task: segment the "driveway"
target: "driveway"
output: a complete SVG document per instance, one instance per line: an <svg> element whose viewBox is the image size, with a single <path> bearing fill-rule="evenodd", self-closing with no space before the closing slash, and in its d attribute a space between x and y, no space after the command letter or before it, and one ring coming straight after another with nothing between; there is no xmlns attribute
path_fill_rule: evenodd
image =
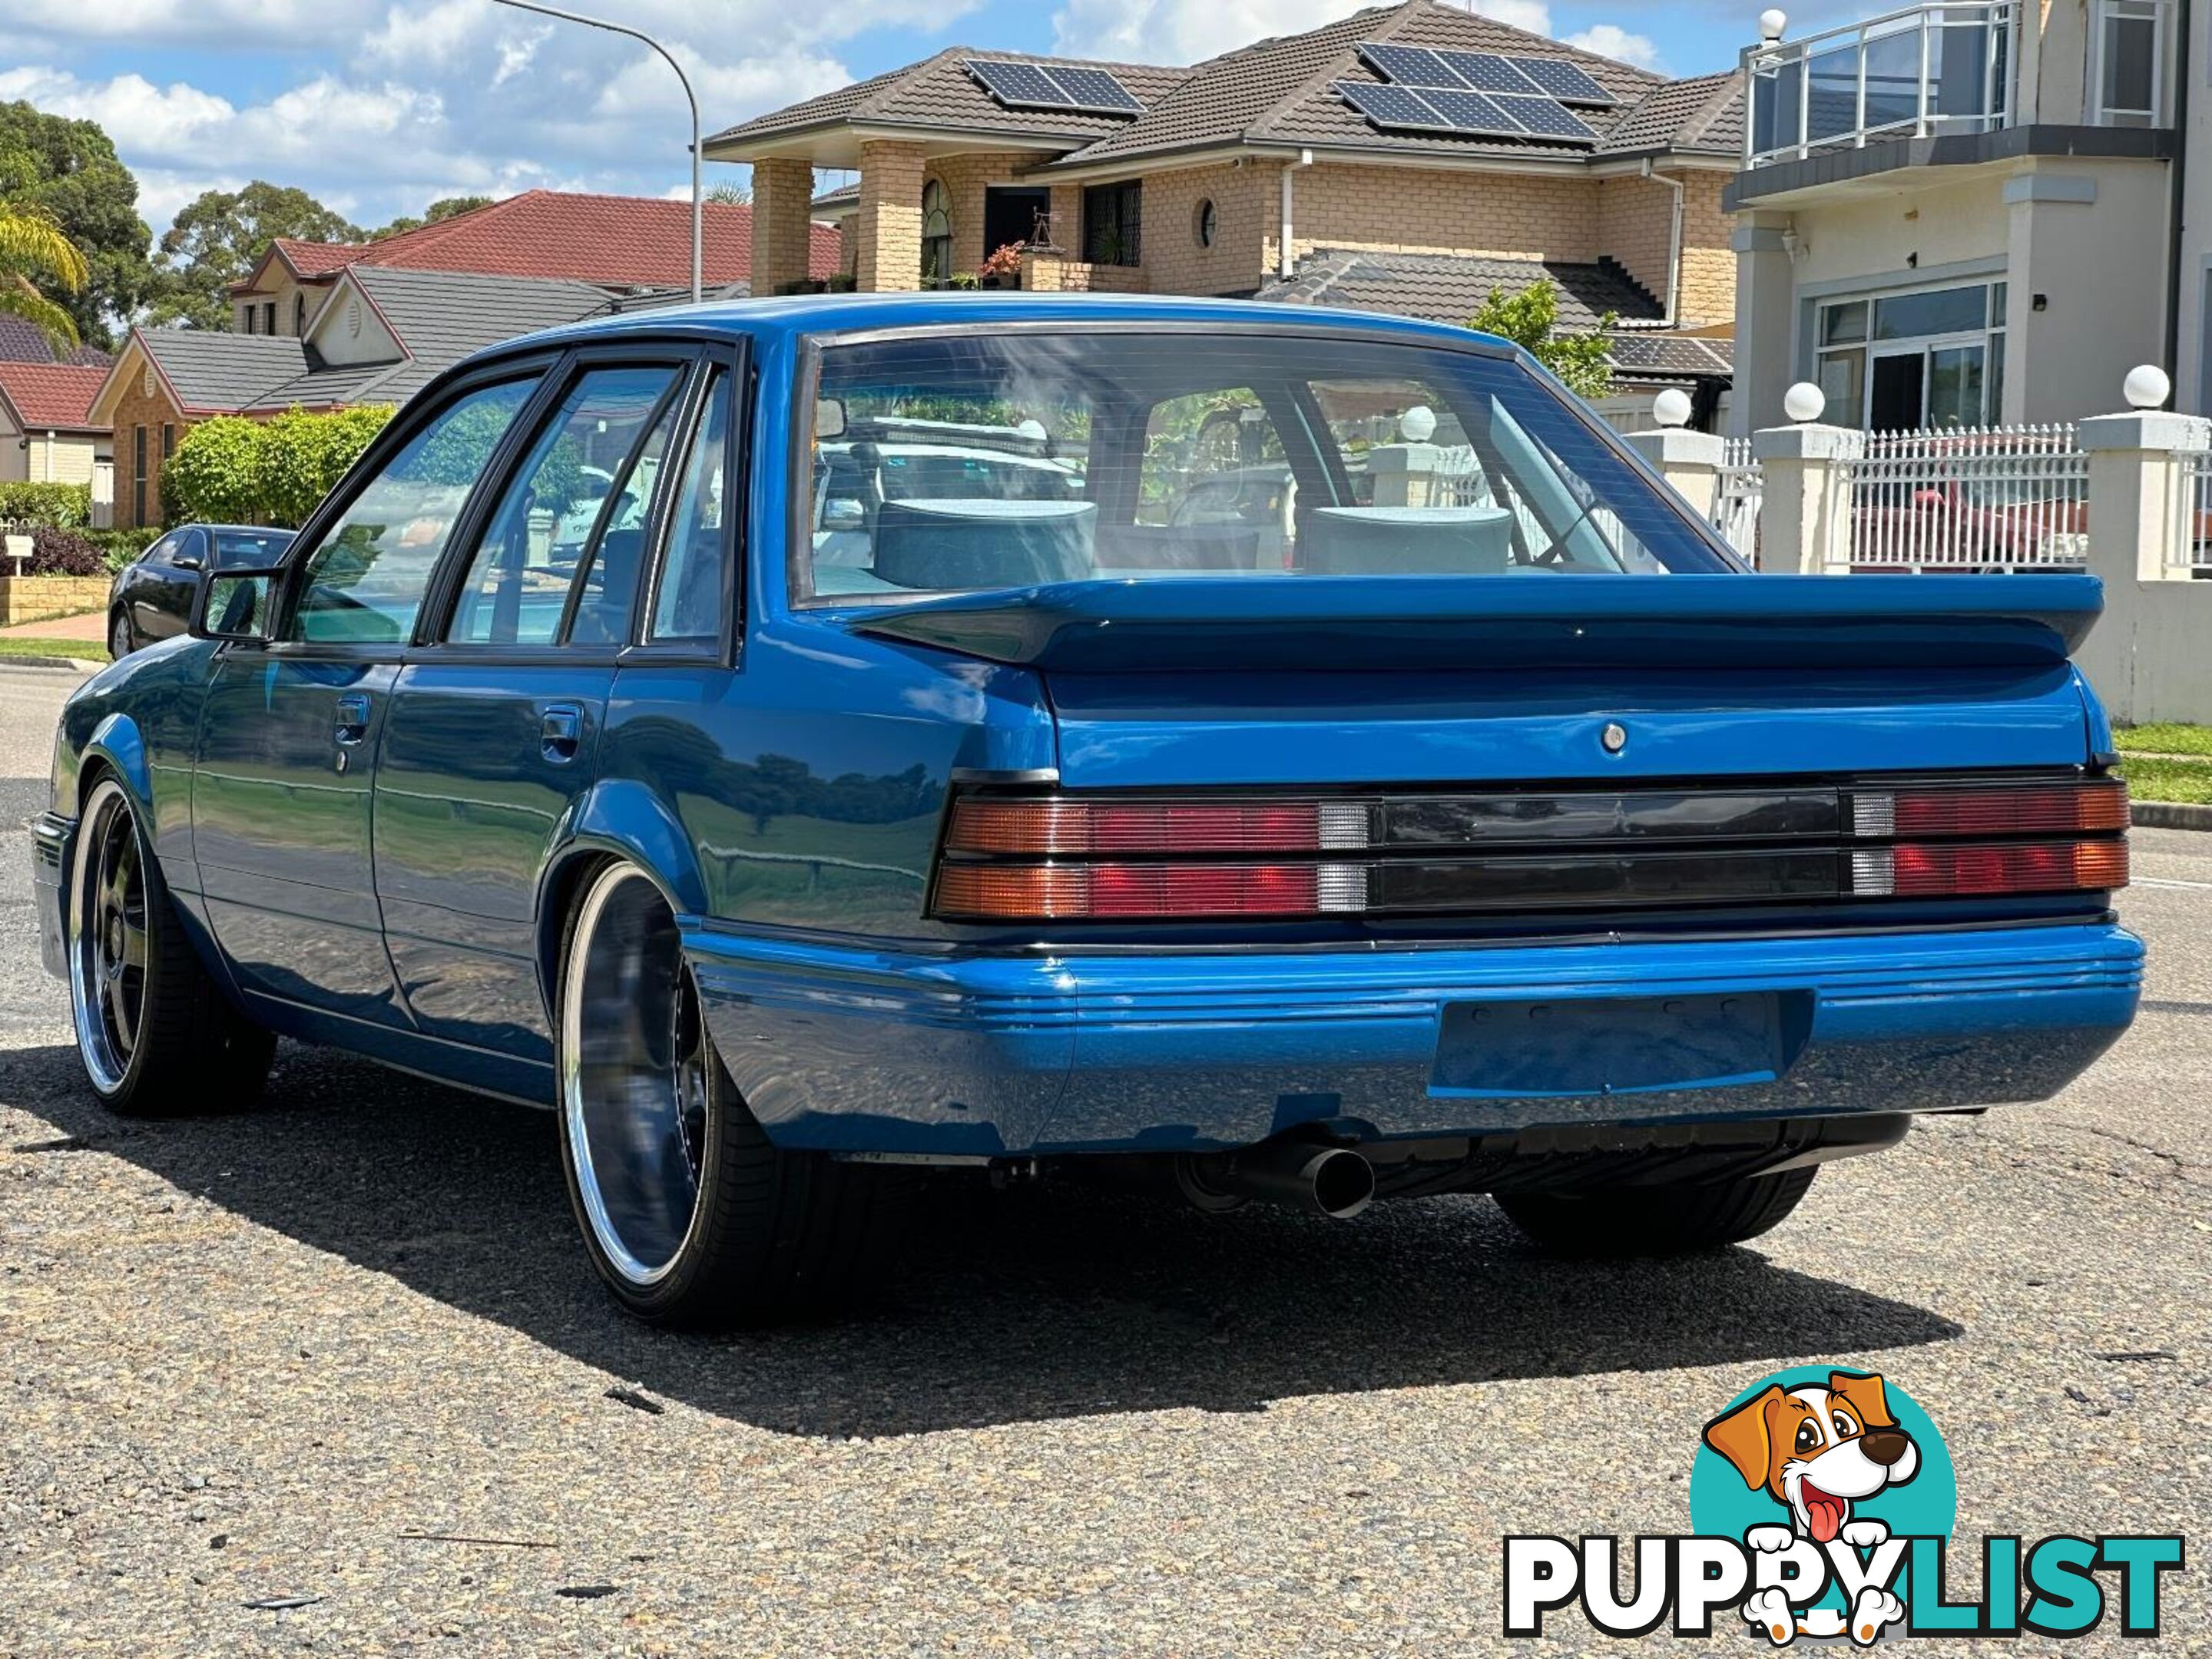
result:
<svg viewBox="0 0 2212 1659"><path fill-rule="evenodd" d="M592 1282L566 1208L550 1118L286 1045L264 1109L164 1124L110 1121L81 1086L61 988L37 973L21 818L41 805L49 731L67 676L0 673L0 1653L916 1654L1242 1655L1504 1652L1497 1589L1501 1534L1682 1532L1699 1426L1741 1389L1787 1364L1836 1361L1880 1370L1932 1413L1958 1464L1960 1534L2206 1531L2212 1510L2212 1317L2207 1301L2212 1168L2212 837L2142 831L2125 915L2152 943L2149 1004L2127 1042L2060 1100L1921 1125L1897 1152L1826 1171L1795 1218L1754 1246L1677 1266L1553 1264L1527 1253L1486 1199L1424 1200L1340 1225L1253 1209L1217 1220L1111 1194L950 1188L933 1199L889 1307L842 1325L716 1340L654 1334L621 1317ZM2163 1651L2211 1650L2202 1568L2168 1582ZM1575 1615L1519 1651L1610 1651ZM1954 1598L1979 1582L1970 1549L1954 1556ZM2080 1651L2131 1650L2112 1620Z"/></svg>

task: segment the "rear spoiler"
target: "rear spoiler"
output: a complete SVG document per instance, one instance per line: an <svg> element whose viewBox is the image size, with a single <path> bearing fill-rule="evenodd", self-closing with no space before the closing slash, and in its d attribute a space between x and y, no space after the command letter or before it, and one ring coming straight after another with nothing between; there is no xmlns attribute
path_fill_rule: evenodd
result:
<svg viewBox="0 0 2212 1659"><path fill-rule="evenodd" d="M2062 665L2102 612L2102 583L2082 574L1838 576L1781 574L1581 575L1534 573L1508 576L1291 576L1184 577L1079 581L946 598L848 614L854 630L987 660L1066 672L1219 670L1903 668L1927 669Z"/></svg>

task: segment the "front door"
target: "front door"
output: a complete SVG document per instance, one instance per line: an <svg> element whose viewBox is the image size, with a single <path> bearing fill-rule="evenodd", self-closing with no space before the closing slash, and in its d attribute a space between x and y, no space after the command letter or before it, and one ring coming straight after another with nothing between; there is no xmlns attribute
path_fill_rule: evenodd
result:
<svg viewBox="0 0 2212 1659"><path fill-rule="evenodd" d="M539 968L538 884L578 795L589 785L617 655L631 639L654 502L683 409L690 362L680 356L658 362L585 362L549 410L483 521L437 641L412 653L395 686L374 787L374 888L405 1006L423 1034L544 1065L550 1084L551 1037Z"/></svg>
<svg viewBox="0 0 2212 1659"><path fill-rule="evenodd" d="M527 376L459 393L357 489L341 515L301 549L273 641L223 646L204 706L193 787L195 848L212 927L249 995L387 1027L409 1024L385 947L372 877L372 778L394 684L433 573L479 475L535 384Z"/></svg>

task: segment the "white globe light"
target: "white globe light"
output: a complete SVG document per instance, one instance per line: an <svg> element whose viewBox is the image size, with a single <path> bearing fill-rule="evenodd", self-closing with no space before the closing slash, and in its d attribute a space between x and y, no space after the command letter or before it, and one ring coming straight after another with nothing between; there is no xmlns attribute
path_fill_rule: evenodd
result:
<svg viewBox="0 0 2212 1659"><path fill-rule="evenodd" d="M1433 436L1437 422L1434 411L1426 405L1414 404L1403 411L1397 424L1400 434L1407 441L1419 443L1426 442Z"/></svg>
<svg viewBox="0 0 2212 1659"><path fill-rule="evenodd" d="M1788 24L1786 15L1778 9L1771 9L1761 12L1759 20L1759 26L1762 40L1771 41L1780 40Z"/></svg>
<svg viewBox="0 0 2212 1659"><path fill-rule="evenodd" d="M1656 396L1652 407L1653 417L1662 428L1679 428L1686 424L1692 412L1692 400L1686 392L1678 388L1667 388Z"/></svg>
<svg viewBox="0 0 2212 1659"><path fill-rule="evenodd" d="M1785 394L1784 401L1784 412L1793 422L1807 423L1817 421L1825 410L1826 398L1820 387L1809 382L1798 382L1790 386Z"/></svg>
<svg viewBox="0 0 2212 1659"><path fill-rule="evenodd" d="M2130 370L2124 381L2124 397L2130 407L2141 410L2160 409L2166 404L2172 390L2170 378L2156 365L2143 364Z"/></svg>

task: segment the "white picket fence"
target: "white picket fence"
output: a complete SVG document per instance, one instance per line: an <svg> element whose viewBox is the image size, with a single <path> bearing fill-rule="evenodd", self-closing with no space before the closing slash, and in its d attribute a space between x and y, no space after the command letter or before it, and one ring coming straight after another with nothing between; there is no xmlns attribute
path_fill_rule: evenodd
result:
<svg viewBox="0 0 2212 1659"><path fill-rule="evenodd" d="M1987 571L2080 568L2087 556L2087 463L2071 423L1869 433L1863 454L1841 467L1848 512L1846 564L1854 571Z"/></svg>
<svg viewBox="0 0 2212 1659"><path fill-rule="evenodd" d="M1711 522L1729 544L1747 559L1756 560L1759 520L1764 497L1764 474L1759 464L1753 459L1750 438L1728 439L1716 480Z"/></svg>
<svg viewBox="0 0 2212 1659"><path fill-rule="evenodd" d="M2185 570L2197 577L2212 576L2212 452L2199 452L2183 455L2177 467L2177 484L2181 498L2172 521L2174 527L2166 561L2169 569Z"/></svg>

